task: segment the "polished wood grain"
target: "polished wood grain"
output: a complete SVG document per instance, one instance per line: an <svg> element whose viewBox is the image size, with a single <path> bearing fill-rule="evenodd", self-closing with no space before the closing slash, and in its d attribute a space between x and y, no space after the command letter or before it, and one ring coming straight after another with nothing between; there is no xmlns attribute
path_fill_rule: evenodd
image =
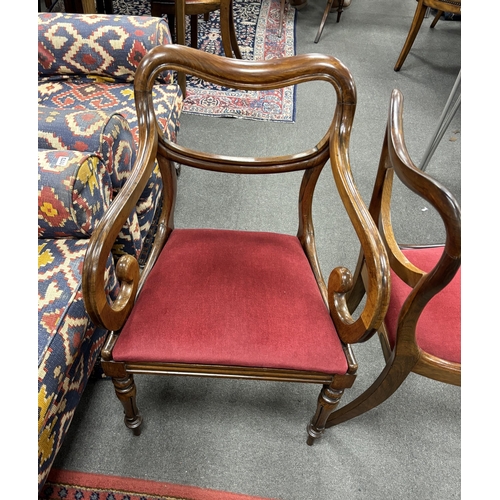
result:
<svg viewBox="0 0 500 500"><path fill-rule="evenodd" d="M328 418L327 427L339 424L369 411L388 399L401 385L411 372L448 384L461 385L461 364L438 358L422 350L416 339L416 327L419 317L429 301L449 284L461 266L461 212L457 201L447 189L414 165L406 148L403 131L403 96L396 89L392 94L387 128L379 166L370 204L370 212L379 225L380 231L386 245L391 268L405 282L414 289L405 302L400 313L395 347L391 348L384 325L378 330L386 365L374 383L351 403L333 412ZM416 267L407 260L398 244L391 222L391 195L395 174L404 185L425 200L436 209L443 222L446 234L442 257L431 272L426 273ZM354 285L349 293L348 302L349 310L354 311L365 294L365 257L361 251L354 277Z"/></svg>
<svg viewBox="0 0 500 500"><path fill-rule="evenodd" d="M438 11L430 27L430 28L434 28L437 22L443 13L446 12L457 14L461 14L461 0L417 0L417 7L406 39L401 52L395 65L394 71L399 71L404 63L420 29L427 12L428 8L437 10Z"/></svg>
<svg viewBox="0 0 500 500"><path fill-rule="evenodd" d="M376 226L358 191L351 172L348 149L356 102L355 85L349 70L334 57L317 54L307 54L265 61L245 61L217 56L182 45L171 45L154 48L142 60L137 71L134 86L139 129L139 145L137 159L131 175L90 239L83 270L83 291L85 303L92 322L111 331L102 352L102 367L114 379L117 394L124 406L127 426L139 434L142 419L136 407L133 374L138 373L222 377L316 383L323 385L319 396L317 410L308 427L308 445L323 433L329 415L337 405L344 390L353 384L357 368L350 344L365 340L375 333L381 325L387 309L389 297L389 264L386 251ZM216 172L239 174L277 174L295 171L304 171L298 195L298 237L341 340L348 363L347 373L339 375L310 371L281 370L262 367L211 366L196 364L113 362L113 347L132 308L137 295L174 228L174 213L177 188L176 164ZM338 99L329 128L315 146L299 153L270 157L236 157L201 152L169 141L161 133L153 110L152 87L158 72L172 70L195 75L217 84L244 90L264 90L320 80L332 85ZM326 283L319 265L314 234L312 202L319 175L328 161L340 196L366 256L366 304L357 318L353 318L345 301L353 283L351 271L343 267L334 268ZM157 157L164 185L162 210L152 251L142 271L132 256L121 256L118 268L121 289L118 299L110 303L104 288L106 263L116 237L143 190L151 174Z"/></svg>

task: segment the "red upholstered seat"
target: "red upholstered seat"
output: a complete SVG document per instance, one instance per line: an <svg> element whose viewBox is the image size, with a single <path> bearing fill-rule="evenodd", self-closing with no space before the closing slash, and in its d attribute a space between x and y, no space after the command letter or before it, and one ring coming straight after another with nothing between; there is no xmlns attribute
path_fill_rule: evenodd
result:
<svg viewBox="0 0 500 500"><path fill-rule="evenodd" d="M461 271L460 268L450 283L427 304L419 318L416 329L416 340L419 347L426 352L444 360L461 363ZM391 299L386 318L387 333L392 347L395 343L398 317L403 304L411 290L396 274L392 272ZM431 270L438 261L443 251L442 247L403 249L403 252L410 262L422 270L427 272Z"/></svg>
<svg viewBox="0 0 500 500"><path fill-rule="evenodd" d="M113 350L114 360L211 364L235 366L249 366L314 371L336 374L346 374L347 362L328 310L322 298L308 261L297 238L293 236L272 233L203 229L174 229L145 284Z"/></svg>

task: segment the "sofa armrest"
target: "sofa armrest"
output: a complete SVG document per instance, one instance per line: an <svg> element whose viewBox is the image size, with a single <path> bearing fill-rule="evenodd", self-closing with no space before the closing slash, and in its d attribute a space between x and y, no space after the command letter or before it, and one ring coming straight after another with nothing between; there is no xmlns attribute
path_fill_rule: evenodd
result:
<svg viewBox="0 0 500 500"><path fill-rule="evenodd" d="M113 198L126 181L134 163L136 154L134 140L128 122L120 113L110 113L100 110L60 109L52 107L38 105L38 149L70 150L95 153L100 155L109 174L113 190Z"/></svg>
<svg viewBox="0 0 500 500"><path fill-rule="evenodd" d="M112 194L112 187L110 178L106 168L100 156L96 154L65 150L38 150L38 238L85 238L90 235L109 207Z"/></svg>
<svg viewBox="0 0 500 500"><path fill-rule="evenodd" d="M84 76L95 75L112 78L117 81L132 82L139 62L149 50L159 45L171 44L172 40L167 22L164 18L141 16L94 15L65 13L38 13L38 78L60 75ZM161 78L162 82L173 83L172 72L164 72Z"/></svg>

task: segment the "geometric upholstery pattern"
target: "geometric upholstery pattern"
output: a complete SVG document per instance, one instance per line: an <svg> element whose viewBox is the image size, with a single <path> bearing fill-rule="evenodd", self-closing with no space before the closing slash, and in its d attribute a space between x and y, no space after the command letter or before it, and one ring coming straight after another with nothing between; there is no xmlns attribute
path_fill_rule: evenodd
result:
<svg viewBox="0 0 500 500"><path fill-rule="evenodd" d="M38 86L38 104L59 109L84 110L100 110L105 111L109 114L118 113L122 115L128 123L137 147L138 143L138 129L133 88L129 83L112 82L101 77L89 77L73 78L61 77L57 80L40 80ZM153 99L160 124L168 138L175 139L175 134L178 128L178 122L182 105L182 99L179 99L179 88L175 85L155 85L153 91Z"/></svg>
<svg viewBox="0 0 500 500"><path fill-rule="evenodd" d="M155 46L170 44L172 41L166 20L143 16L124 16L90 15L57 13L38 13L38 43L39 47L38 70L39 77L58 75L84 76L91 74L109 77L116 81L133 82L137 66L145 54ZM173 83L171 74L165 73L162 78L163 83Z"/></svg>
<svg viewBox="0 0 500 500"><path fill-rule="evenodd" d="M95 153L94 158L101 159L106 169L109 180L106 184L111 183L111 193L107 198L106 209L126 181L135 161L136 149L129 125L123 116L117 113L110 114L101 110L85 110L61 109L45 106L38 106L38 147L45 149L54 149L58 151L53 154L59 159L78 151L91 151ZM135 207L121 231L113 248L113 252L117 258L126 253L139 258L142 246L142 237ZM54 179L42 179L42 185L47 189L53 190L56 183ZM59 181L62 192L72 180L66 178L64 185ZM87 203L96 210L99 205L95 203ZM80 178L75 171L73 178L75 182ZM59 150L70 150L66 154ZM38 237L53 237L44 235ZM67 232L65 236L72 236Z"/></svg>
<svg viewBox="0 0 500 500"><path fill-rule="evenodd" d="M83 110L102 110L109 114L118 113L128 122L136 148L138 144L138 128L133 87L127 83L112 83L89 77L76 80L64 79L60 81L51 81L39 82L38 89L38 101L41 106L60 109ZM182 108L182 93L177 85L155 85L153 91L155 110L158 114L158 120L166 137L175 141ZM157 202L162 184L157 164L150 179L136 207L136 211L142 240L148 234L157 206Z"/></svg>
<svg viewBox="0 0 500 500"><path fill-rule="evenodd" d="M44 239L38 241L38 392L38 443L39 485L43 484L62 442L103 343L107 332L101 328L95 328L89 319L84 306L81 285L81 276L83 261L89 239ZM108 261L108 272L107 289L111 297L115 297L117 286L113 263Z"/></svg>
<svg viewBox="0 0 500 500"><path fill-rule="evenodd" d="M101 109L93 110L77 110L69 108L58 109L53 107L38 105L38 149L70 150L88 152L93 152L101 155L112 182L113 192L117 193L124 183L135 161L136 150L129 124L123 116L117 113L112 114Z"/></svg>
<svg viewBox="0 0 500 500"><path fill-rule="evenodd" d="M133 83L136 68L146 52L155 46L172 43L167 21L162 18L62 13L38 13L39 196L38 351L38 428L39 492L42 487L71 422L76 407L101 350L107 331L92 324L86 312L82 296L82 268L90 235L128 178L135 161L138 142ZM162 180L157 164L140 198L129 215L115 242L107 264L105 280L107 294L114 299L118 286L114 267L117 259L126 252L144 263L151 244L150 228L159 207ZM176 141L183 95L168 71L158 76L154 86L155 106L165 135L171 140Z"/></svg>
<svg viewBox="0 0 500 500"><path fill-rule="evenodd" d="M89 236L109 207L111 200L111 182L107 171L100 157L95 154L84 153L75 151L38 150L38 238L64 238L73 237L80 238Z"/></svg>
<svg viewBox="0 0 500 500"><path fill-rule="evenodd" d="M441 292L433 297L422 311L416 327L416 337L418 346L427 353L450 362L461 363L461 267L451 281ZM393 272L391 276L392 283L390 304L386 317L387 335L393 348L395 344L398 317L402 306L412 289ZM401 249L409 261L423 271L428 272L436 265L443 251L443 247L431 247L427 248Z"/></svg>

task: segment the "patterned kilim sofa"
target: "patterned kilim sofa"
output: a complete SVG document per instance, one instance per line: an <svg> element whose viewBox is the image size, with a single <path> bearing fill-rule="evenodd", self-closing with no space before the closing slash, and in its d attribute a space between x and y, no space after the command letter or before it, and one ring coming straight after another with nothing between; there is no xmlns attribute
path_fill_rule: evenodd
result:
<svg viewBox="0 0 500 500"><path fill-rule="evenodd" d="M143 55L155 45L171 43L168 23L161 18L108 15L91 15L56 13L39 13L38 26L38 221L38 288L39 302L38 321L38 473L39 491L43 485L65 436L82 393L93 370L107 332L95 327L87 316L82 298L81 275L89 236L126 181L134 163L138 140L133 85L135 70ZM141 198L124 225L108 262L108 292L114 297L119 286L115 274L115 265L121 254L128 253L144 264L151 244L150 237L162 185L158 167L156 167ZM172 141L176 138L182 104L182 93L170 74L164 74L154 87L155 106L165 133Z"/></svg>

